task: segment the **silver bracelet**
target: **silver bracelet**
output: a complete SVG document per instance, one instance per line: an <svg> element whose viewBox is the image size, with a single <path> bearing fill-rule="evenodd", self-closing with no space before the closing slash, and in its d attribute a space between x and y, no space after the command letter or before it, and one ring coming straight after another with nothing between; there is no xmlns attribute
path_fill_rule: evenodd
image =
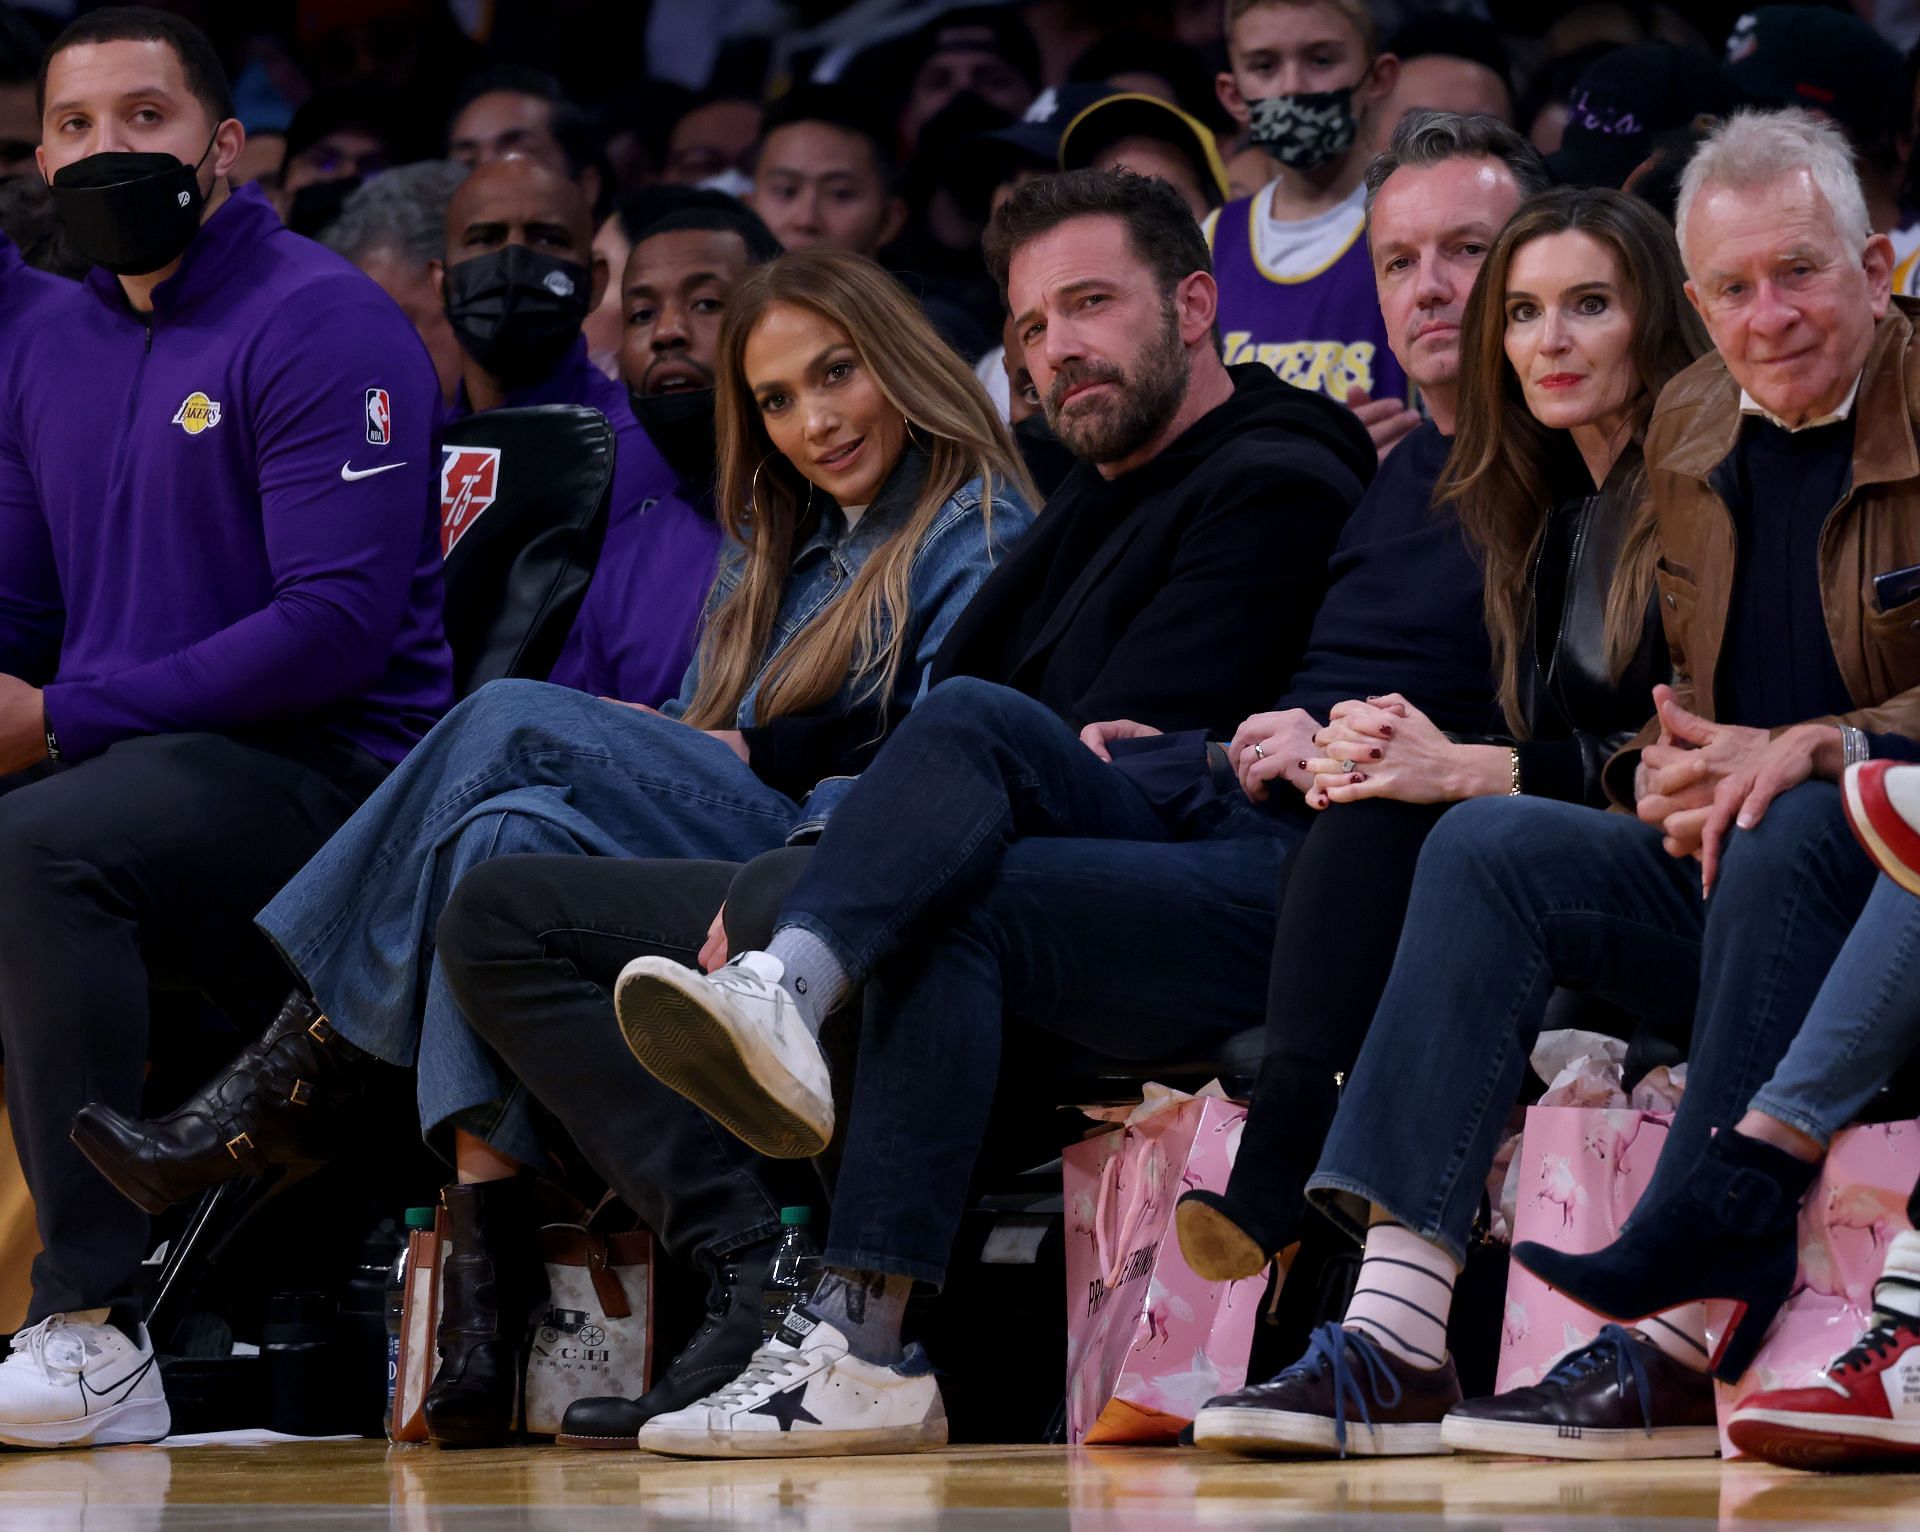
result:
<svg viewBox="0 0 1920 1532"><path fill-rule="evenodd" d="M1870 758L1870 743L1864 731L1854 726L1842 723L1840 727L1843 747L1843 767L1866 761Z"/></svg>

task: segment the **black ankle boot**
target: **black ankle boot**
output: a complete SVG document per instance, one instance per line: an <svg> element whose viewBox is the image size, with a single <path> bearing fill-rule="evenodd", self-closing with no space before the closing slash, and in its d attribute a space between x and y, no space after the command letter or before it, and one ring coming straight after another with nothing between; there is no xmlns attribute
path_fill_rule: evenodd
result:
<svg viewBox="0 0 1920 1532"><path fill-rule="evenodd" d="M1226 1195L1197 1188L1184 1193L1176 1204L1176 1230L1183 1258L1195 1274L1209 1281L1237 1281L1259 1275L1293 1239L1283 1237L1261 1218L1259 1211Z"/></svg>
<svg viewBox="0 0 1920 1532"><path fill-rule="evenodd" d="M516 1429L530 1325L534 1310L549 1292L540 1244L532 1178L517 1178L442 1188L442 1203L448 1215L449 1253L443 1265L443 1289L437 1338L441 1365L422 1405L430 1439L440 1447L489 1447L504 1444Z"/></svg>
<svg viewBox="0 0 1920 1532"><path fill-rule="evenodd" d="M1772 1146L1729 1130L1718 1133L1691 1174L1655 1205L1637 1207L1618 1240L1599 1252L1577 1257L1531 1241L1515 1246L1512 1258L1551 1286L1596 1312L1623 1322L1634 1322L1687 1302L1730 1299L1738 1306L1710 1366L1722 1381L1736 1382L1749 1367L1775 1314L1791 1292L1797 1266L1797 1230L1800 1204L1820 1168Z"/></svg>
<svg viewBox="0 0 1920 1532"><path fill-rule="evenodd" d="M361 1093L370 1059L336 1032L311 998L296 993L288 998L270 1027L223 1071L171 1114L149 1121L134 1120L98 1103L83 1106L72 1124L71 1139L110 1183L150 1215L159 1213L241 1173L261 1176L277 1169L312 1169L329 1159L339 1134L346 1126L340 1108Z"/></svg>
<svg viewBox="0 0 1920 1532"><path fill-rule="evenodd" d="M771 1239L730 1256L710 1289L707 1316L699 1329L645 1394L635 1399L611 1397L583 1398L568 1406L557 1440L563 1445L604 1449L636 1449L639 1429L656 1416L683 1409L738 1377L763 1339L763 1281L777 1242Z"/></svg>
<svg viewBox="0 0 1920 1532"><path fill-rule="evenodd" d="M1304 1191L1338 1107L1338 1088L1334 1074L1323 1061L1271 1053L1262 1063L1228 1185L1222 1194L1198 1189L1185 1193L1176 1204L1176 1232L1189 1269L1209 1281L1230 1281L1255 1277L1298 1240L1305 1206Z"/></svg>

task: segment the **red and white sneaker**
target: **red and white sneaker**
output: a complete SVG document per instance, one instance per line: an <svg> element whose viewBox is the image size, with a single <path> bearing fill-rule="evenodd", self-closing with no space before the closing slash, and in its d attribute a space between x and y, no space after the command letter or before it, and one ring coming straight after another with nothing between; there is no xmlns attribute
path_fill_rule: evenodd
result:
<svg viewBox="0 0 1920 1532"><path fill-rule="evenodd" d="M1781 1466L1828 1469L1920 1459L1920 1328L1904 1317L1875 1312L1870 1328L1810 1386L1761 1393L1748 1399L1730 1416L1729 1435L1738 1451Z"/></svg>
<svg viewBox="0 0 1920 1532"><path fill-rule="evenodd" d="M1843 773L1843 804L1850 827L1879 868L1908 892L1920 895L1920 767L1882 760L1857 763Z"/></svg>

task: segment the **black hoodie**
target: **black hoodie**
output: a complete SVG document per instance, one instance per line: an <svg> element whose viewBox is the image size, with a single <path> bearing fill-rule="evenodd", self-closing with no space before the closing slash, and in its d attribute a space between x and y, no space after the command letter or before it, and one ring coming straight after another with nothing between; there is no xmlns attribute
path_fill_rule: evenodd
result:
<svg viewBox="0 0 1920 1532"><path fill-rule="evenodd" d="M1267 367L1231 367L1234 393L1145 465L1110 482L1084 463L1068 475L1035 524L970 602L933 663L933 680L965 674L1009 685L1043 702L1077 730L1090 722L1126 718L1170 731L1204 729L1227 739L1244 718L1270 705L1299 664L1326 584L1328 559L1343 524L1375 471L1376 451L1351 410L1281 381Z"/></svg>

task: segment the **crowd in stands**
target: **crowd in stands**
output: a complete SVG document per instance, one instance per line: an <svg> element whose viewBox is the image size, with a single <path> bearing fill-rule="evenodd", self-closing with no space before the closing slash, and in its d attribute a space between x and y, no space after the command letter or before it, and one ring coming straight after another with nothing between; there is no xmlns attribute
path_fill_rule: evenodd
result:
<svg viewBox="0 0 1920 1532"><path fill-rule="evenodd" d="M1835 1136L1887 1093L1920 1035L1920 194L1911 177L1919 33L1833 5L1430 5L1398 0L528 6L378 0L203 30L167 8L0 12L0 1065L40 1238L30 1311L0 1368L0 1443L41 1448L158 1440L172 1419L139 1284L157 1217L219 1185L326 1165L391 1080L406 1075L452 1239L426 1428L448 1448L508 1440L527 1320L546 1291L537 1235L543 1174L576 1157L709 1287L708 1320L640 1397L577 1400L559 1441L701 1458L916 1451L949 1437L938 1374L995 1358L930 1356L911 1332L909 1295L947 1282L976 1170L1010 1114L1003 1082L1059 1045L1147 1064L1258 1032L1262 1050L1231 1180L1178 1202L1181 1257L1205 1280L1286 1282L1310 1218L1327 1218L1362 1250L1354 1294L1285 1368L1199 1409L1197 1448L1274 1455L1712 1456L1716 1380L1741 1379L1794 1284L1798 1211ZM1618 1242L1583 1257L1523 1242L1511 1258L1594 1312L1599 1333L1526 1388L1465 1399L1447 1335L1489 1174L1551 1004L1572 993L1688 1060L1687 1085L1650 1188ZM580 578L555 619L551 562L523 572L517 599L552 639L478 671L450 617L459 561L504 522L505 463L446 444L519 418L590 423L548 473L605 468L589 544L527 542ZM1847 1465L1920 1452L1920 1234L1892 1238L1868 1327L1814 1387L1746 1400L1730 1428L1746 1451ZM766 1337L762 1288L786 1203L829 1202L821 1279ZM238 1051L184 1096L147 1088L179 993L225 1016Z"/></svg>

